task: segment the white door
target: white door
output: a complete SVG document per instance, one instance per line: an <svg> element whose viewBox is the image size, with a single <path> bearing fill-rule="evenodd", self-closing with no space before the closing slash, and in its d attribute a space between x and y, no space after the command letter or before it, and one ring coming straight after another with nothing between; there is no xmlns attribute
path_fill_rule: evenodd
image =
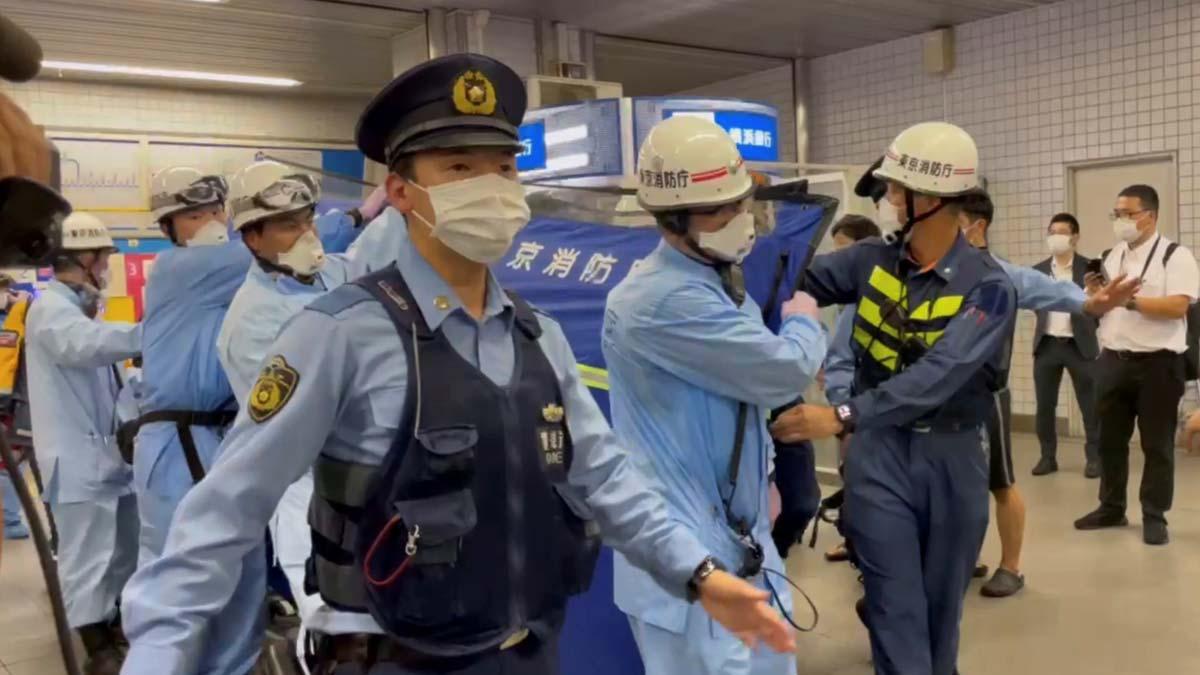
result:
<svg viewBox="0 0 1200 675"><path fill-rule="evenodd" d="M1160 204L1158 230L1171 240L1178 241L1178 185L1176 159L1173 153L1151 155L1073 164L1066 166L1067 203L1065 209L1075 215L1080 224L1079 252L1094 257L1113 246L1115 242L1111 226L1110 214L1121 190L1135 184L1149 185L1158 192ZM1059 402L1068 401L1068 419L1071 436L1081 436L1083 432L1082 418L1073 393L1069 388L1070 377L1063 377L1064 386Z"/></svg>

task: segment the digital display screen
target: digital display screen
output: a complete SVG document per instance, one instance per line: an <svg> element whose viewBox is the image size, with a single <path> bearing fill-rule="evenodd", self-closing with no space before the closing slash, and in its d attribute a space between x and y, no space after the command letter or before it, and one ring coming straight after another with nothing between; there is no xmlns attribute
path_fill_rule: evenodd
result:
<svg viewBox="0 0 1200 675"><path fill-rule="evenodd" d="M620 101L616 99L604 99L580 103L532 110L527 113L519 132L524 150L518 158L518 167L524 179L550 179L592 176L618 176L623 173L620 128Z"/></svg>
<svg viewBox="0 0 1200 675"><path fill-rule="evenodd" d="M519 139L522 146L521 152L517 156L517 169L522 172L543 169L546 165L545 123L540 121L519 126Z"/></svg>
<svg viewBox="0 0 1200 675"><path fill-rule="evenodd" d="M779 145L778 112L770 105L732 99L708 98L634 98L633 108L635 145L639 147L652 127L660 121L675 115L691 115L711 120L728 132L746 161L780 161Z"/></svg>

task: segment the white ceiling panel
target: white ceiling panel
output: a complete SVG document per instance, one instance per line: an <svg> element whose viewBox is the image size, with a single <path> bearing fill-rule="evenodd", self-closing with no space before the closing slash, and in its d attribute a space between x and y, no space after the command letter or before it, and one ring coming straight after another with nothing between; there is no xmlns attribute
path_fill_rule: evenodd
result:
<svg viewBox="0 0 1200 675"><path fill-rule="evenodd" d="M373 4L409 9L436 7L491 10L503 14L568 22L603 34L782 57L814 57L858 48L928 31L936 27L955 25L1050 3L1058 0L653 0L395 0L372 0Z"/></svg>
<svg viewBox="0 0 1200 675"><path fill-rule="evenodd" d="M292 78L305 83L289 91L308 93L357 94L372 93L391 78L391 36L424 26L424 15L400 10L307 0L233 0L228 4L206 4L181 0L0 0L0 12L25 28L41 42L46 59Z"/></svg>

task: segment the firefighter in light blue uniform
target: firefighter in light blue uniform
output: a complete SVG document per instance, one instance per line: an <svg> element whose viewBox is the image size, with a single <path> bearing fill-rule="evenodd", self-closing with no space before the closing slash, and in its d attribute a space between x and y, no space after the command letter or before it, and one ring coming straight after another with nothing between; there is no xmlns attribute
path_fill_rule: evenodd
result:
<svg viewBox="0 0 1200 675"><path fill-rule="evenodd" d="M217 356L216 338L228 307L252 260L243 243L229 240L225 203L228 187L224 179L187 168L174 168L155 174L151 197L152 215L176 246L158 254L145 289L142 413L135 445L134 470L141 520L139 568L144 568L162 553L175 510L213 461L225 429L237 412L234 396ZM234 675L251 670L261 644L264 556L254 563L263 569L248 571L233 603L207 627L202 672Z"/></svg>
<svg viewBox="0 0 1200 675"><path fill-rule="evenodd" d="M319 194L312 179L276 162L263 161L246 168L232 179L230 202L233 226L256 258L230 306L217 341L218 355L240 407L244 407L264 360L283 325L313 301L357 276L356 267L344 253L325 254L324 240L335 246L348 246L363 229L356 227L327 228L329 213L314 222L313 213ZM308 595L304 589L304 568L312 548L306 518L313 487L311 474L307 472L286 491L270 526L275 555L287 579L302 620L306 623L325 606L318 595ZM272 205L271 194L288 196ZM315 232L325 231L326 239L317 239ZM341 234L329 240L328 234L339 230Z"/></svg>
<svg viewBox="0 0 1200 675"><path fill-rule="evenodd" d="M814 377L825 355L826 342L814 301L803 294L783 304L783 324L777 336L764 326L760 310L740 284L740 262L753 246L756 232L750 207L754 184L731 138L712 121L677 115L652 128L639 153L639 203L654 214L664 236L657 249L608 295L602 344L609 371L614 430L642 467L662 484L671 519L684 525L714 553L714 564L772 592L775 605L790 613L791 593L780 557L771 539L768 500L768 461L773 447L765 423L765 412L793 401ZM796 671L793 656L749 648L624 555L615 556L615 596L618 607L628 615L647 673L790 675Z"/></svg>
<svg viewBox="0 0 1200 675"><path fill-rule="evenodd" d="M358 126L358 145L369 158L389 165L388 202L409 217L408 230L397 232L396 266L333 291L293 318L280 333L212 472L181 504L164 556L136 575L127 593L126 629L132 644L124 673L194 673L206 623L232 599L244 559L262 544L262 533L286 488L316 464L312 534L324 543L312 559L315 582L323 598L340 597L339 610L313 620L319 672L366 672L377 675L436 672L548 675L559 672L556 645L568 583L591 570L561 567L565 555L584 563L584 549L559 545L595 536L583 520L593 516L608 538L682 595L694 580L704 605L740 632L788 649L792 643L785 626L768 615L762 593L722 572L697 581L694 574L710 551L690 533L672 524L662 503L616 442L584 384L560 326L502 290L485 265L502 257L530 214L516 177L517 126L525 111L523 84L510 68L485 56L457 53L421 64L398 78L371 103ZM389 458L428 471L424 497L387 499L390 481L370 491L368 476L391 477ZM394 528L379 523L402 507L396 541L379 553L397 568L374 569L372 552L345 550L357 541L383 541ZM481 468L466 492L438 493L439 481L467 475L477 463ZM475 588L447 602L445 579ZM405 593L405 602L374 602L370 593ZM409 612L427 612L420 627L402 630ZM443 419L450 408L474 425L463 427ZM493 500L476 510L460 500L473 495ZM341 512L330 508L332 501L361 505Z"/></svg>
<svg viewBox="0 0 1200 675"><path fill-rule="evenodd" d="M988 467L980 430L990 410L1004 364L1004 344L1012 330L1016 308L1014 287L992 257L972 247L960 232L958 216L960 198L978 189L975 142L962 129L946 123L925 123L906 130L892 143L876 176L888 182L888 199L899 208L904 225L898 245L874 239L816 258L804 277L806 290L823 304L858 304L851 333L856 360L854 396L835 408L802 404L782 414L771 426L776 438L790 442L854 432L845 461L845 499L841 521L863 572L866 594L865 619L870 631L874 666L879 675L953 675L956 671L962 606L988 522Z"/></svg>
<svg viewBox="0 0 1200 675"><path fill-rule="evenodd" d="M62 253L54 260L55 278L31 306L27 317L26 362L33 427L33 440L43 466L48 469L45 500L54 517L59 535L57 558L68 622L78 632L88 655L88 673L116 674L121 666L121 639L114 621L118 614L117 602L137 562L138 519L130 469L121 457L116 444L118 380L118 362L136 356L141 348L141 329L135 325L106 323L96 319L102 280L107 277L109 255L116 250L103 222L88 213L76 212L64 220Z"/></svg>

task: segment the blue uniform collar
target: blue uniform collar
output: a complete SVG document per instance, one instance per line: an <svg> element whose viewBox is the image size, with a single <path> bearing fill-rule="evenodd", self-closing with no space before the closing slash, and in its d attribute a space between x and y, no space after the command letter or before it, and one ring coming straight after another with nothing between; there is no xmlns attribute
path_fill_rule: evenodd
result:
<svg viewBox="0 0 1200 675"><path fill-rule="evenodd" d="M653 254L663 262L664 266L677 270L685 274L701 278L721 288L721 276L714 267L688 256L663 239L659 243Z"/></svg>
<svg viewBox="0 0 1200 675"><path fill-rule="evenodd" d="M416 249L409 237L406 224L402 220L397 223L400 246L397 265L410 289L430 330L435 332L446 318L460 312L464 318L470 318L457 295ZM491 272L488 271L487 295L481 324L494 317L504 317L510 324L514 316L511 301Z"/></svg>
<svg viewBox="0 0 1200 675"><path fill-rule="evenodd" d="M82 301L78 296L75 291L65 284L56 279L52 279L47 283L46 291L55 293L67 299L75 306L82 308Z"/></svg>
<svg viewBox="0 0 1200 675"><path fill-rule="evenodd" d="M969 258L963 259L976 250L960 232L951 248L937 263L930 271L940 277L948 283L953 279L962 265L970 262ZM906 243L904 257L911 268L919 269L909 256Z"/></svg>

